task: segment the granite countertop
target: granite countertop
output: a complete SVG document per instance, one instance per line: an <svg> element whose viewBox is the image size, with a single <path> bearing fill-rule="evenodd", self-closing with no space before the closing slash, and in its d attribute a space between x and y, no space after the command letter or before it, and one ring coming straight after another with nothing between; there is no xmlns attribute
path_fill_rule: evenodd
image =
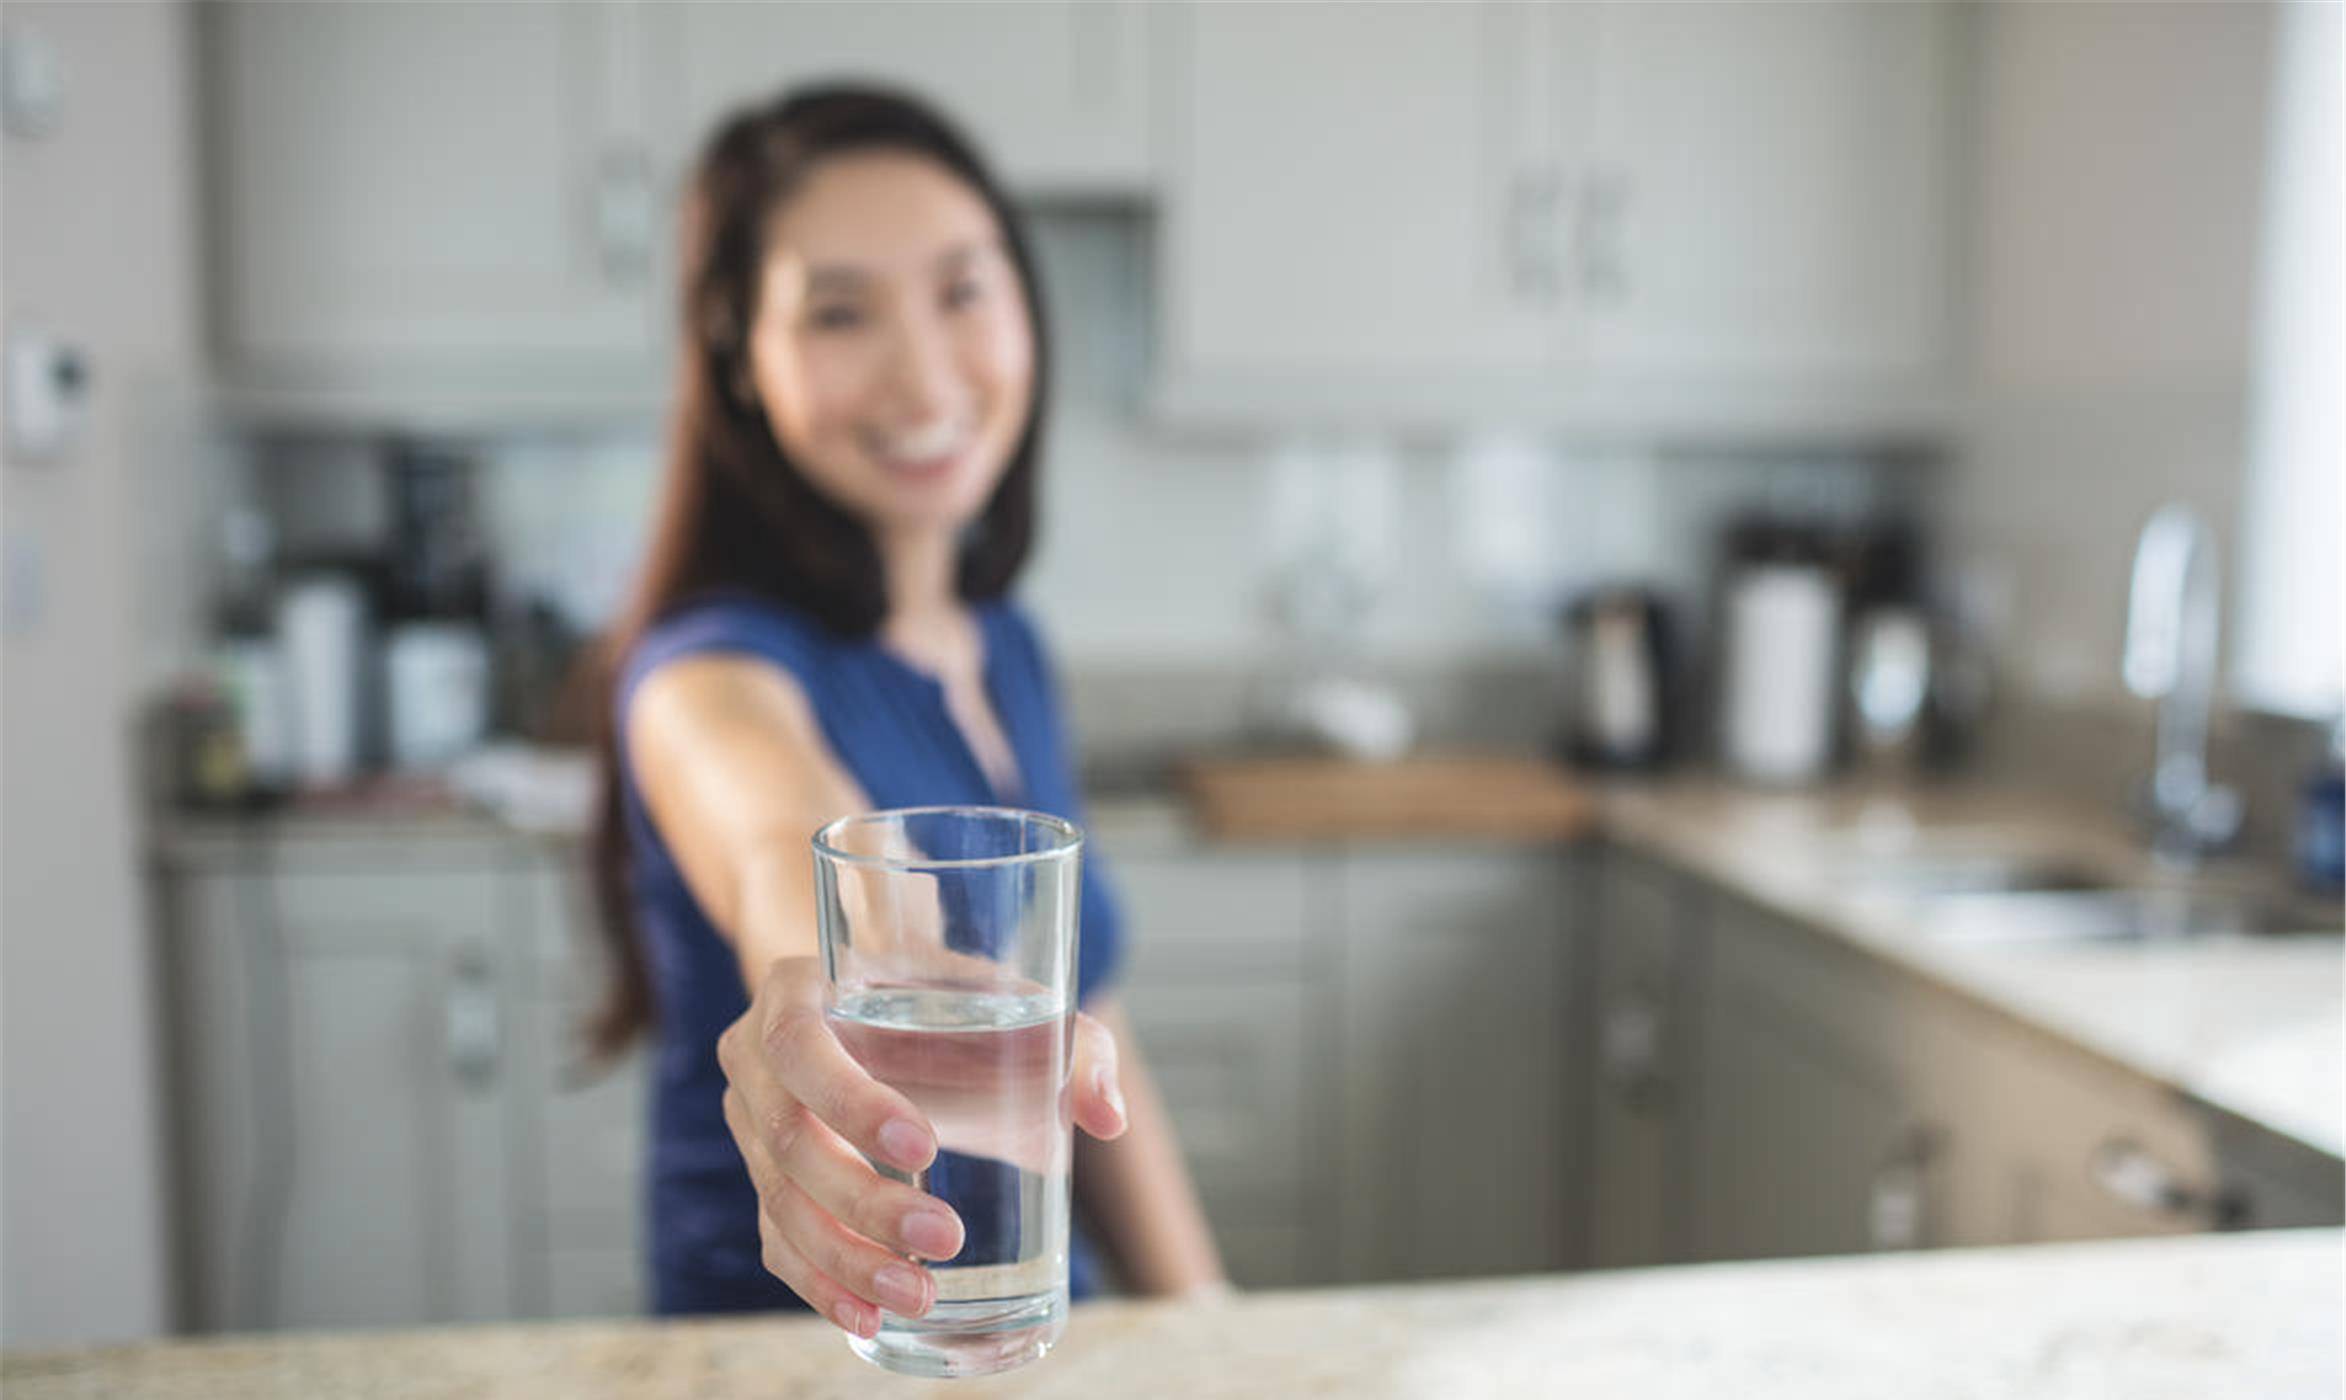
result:
<svg viewBox="0 0 2346 1400"><path fill-rule="evenodd" d="M1053 1355L1016 1373L952 1383L955 1397L1365 1397L1596 1396L1934 1400L2095 1396L2335 1400L2340 1384L2341 1233L2296 1231L1726 1265L1249 1295L1208 1303L1124 1301L1080 1304ZM176 1397L422 1400L426 1397L672 1397L816 1400L948 1393L934 1382L889 1377L853 1357L837 1332L816 1320L766 1319L576 1322L411 1332L212 1339L4 1356L0 1377L11 1400Z"/></svg>

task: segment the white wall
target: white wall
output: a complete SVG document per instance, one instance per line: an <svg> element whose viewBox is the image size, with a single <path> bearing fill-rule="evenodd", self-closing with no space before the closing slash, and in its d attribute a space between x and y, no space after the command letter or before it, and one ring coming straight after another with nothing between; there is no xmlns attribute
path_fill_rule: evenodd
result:
<svg viewBox="0 0 2346 1400"><path fill-rule="evenodd" d="M2178 498L2197 506L2223 541L2227 576L2237 577L2236 529L2245 461L2250 332L2266 123L2272 14L2265 4L2012 4L1982 6L1975 157L1972 382L1978 400L1969 443L1944 477L1944 522L1954 554L2009 590L2002 654L2021 690L2046 698L2100 698L2117 693L2127 574L2137 532L2159 503Z"/></svg>
<svg viewBox="0 0 2346 1400"><path fill-rule="evenodd" d="M184 500L195 441L184 415L199 354L188 11L179 4L10 4L4 16L9 34L36 33L55 47L65 87L61 122L46 137L6 137L0 227L0 315L8 328L39 328L80 343L94 371L91 410L79 449L64 461L0 461L0 521L8 558L0 664L0 1236L0 1341L12 1347L153 1334L169 1323L154 1030L130 743L134 699L178 619L158 614L142 545Z"/></svg>

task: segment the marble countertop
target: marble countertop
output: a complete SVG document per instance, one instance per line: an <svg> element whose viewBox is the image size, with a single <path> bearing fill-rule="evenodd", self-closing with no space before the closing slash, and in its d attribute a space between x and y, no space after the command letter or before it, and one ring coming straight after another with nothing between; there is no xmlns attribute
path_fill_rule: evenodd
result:
<svg viewBox="0 0 2346 1400"><path fill-rule="evenodd" d="M865 1396L1058 1397L1430 1397L1609 1396L1939 1400L2256 1397L2260 1400L2334 1400L2341 1385L2341 1233L2304 1231L1740 1264L1248 1295L1209 1303L1124 1301L1080 1304L1054 1354L1016 1373L940 1385L881 1374L853 1356L836 1330L811 1319L573 1322L393 1333L230 1338L0 1356L0 1385L12 1400L298 1397L302 1400L563 1397L838 1400Z"/></svg>
<svg viewBox="0 0 2346 1400"><path fill-rule="evenodd" d="M2168 881L2109 818L2010 793L1956 790L1869 797L1851 794L1759 794L1722 786L1691 784L1607 792L1600 821L1609 837L1670 861L1775 911L2220 1109L2338 1157L2346 1155L2346 1066L2340 1040L2346 1016L2346 941L2336 935L2196 936L2187 940L2094 943L2051 939L1979 942L1937 937L1914 906L1852 888L1852 864L1910 854L2014 852L2071 863L2124 883ZM2218 867L2206 877L2219 883L2251 877Z"/></svg>

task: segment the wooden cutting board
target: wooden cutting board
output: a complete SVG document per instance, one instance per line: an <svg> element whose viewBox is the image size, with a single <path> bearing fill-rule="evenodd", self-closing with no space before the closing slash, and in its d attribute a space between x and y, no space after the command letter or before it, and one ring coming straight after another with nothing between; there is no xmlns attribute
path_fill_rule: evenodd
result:
<svg viewBox="0 0 2346 1400"><path fill-rule="evenodd" d="M1594 801L1559 768L1531 757L1453 754L1406 758L1385 764L1316 757L1201 759L1182 765L1182 786L1206 835L1223 840L1336 841L1367 838L1446 837L1532 841L1568 840L1586 833L1594 819Z"/></svg>

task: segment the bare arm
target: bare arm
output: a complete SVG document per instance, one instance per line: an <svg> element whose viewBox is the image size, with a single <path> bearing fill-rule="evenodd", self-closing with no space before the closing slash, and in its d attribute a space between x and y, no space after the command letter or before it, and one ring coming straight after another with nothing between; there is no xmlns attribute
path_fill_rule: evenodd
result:
<svg viewBox="0 0 2346 1400"><path fill-rule="evenodd" d="M776 959L818 953L812 862L808 844L813 831L836 816L869 808L861 788L827 748L801 687L775 667L740 657L708 656L682 659L657 669L637 687L626 718L635 778L656 823L702 909L732 945L751 989Z"/></svg>
<svg viewBox="0 0 2346 1400"><path fill-rule="evenodd" d="M1218 1291L1228 1285L1221 1258L1180 1151L1170 1119L1120 1004L1109 1002L1095 1013L1113 1034L1120 1049L1121 1076L1127 1107L1128 1131L1113 1141L1078 1140L1076 1173L1081 1195L1134 1290L1145 1295L1179 1295Z"/></svg>

